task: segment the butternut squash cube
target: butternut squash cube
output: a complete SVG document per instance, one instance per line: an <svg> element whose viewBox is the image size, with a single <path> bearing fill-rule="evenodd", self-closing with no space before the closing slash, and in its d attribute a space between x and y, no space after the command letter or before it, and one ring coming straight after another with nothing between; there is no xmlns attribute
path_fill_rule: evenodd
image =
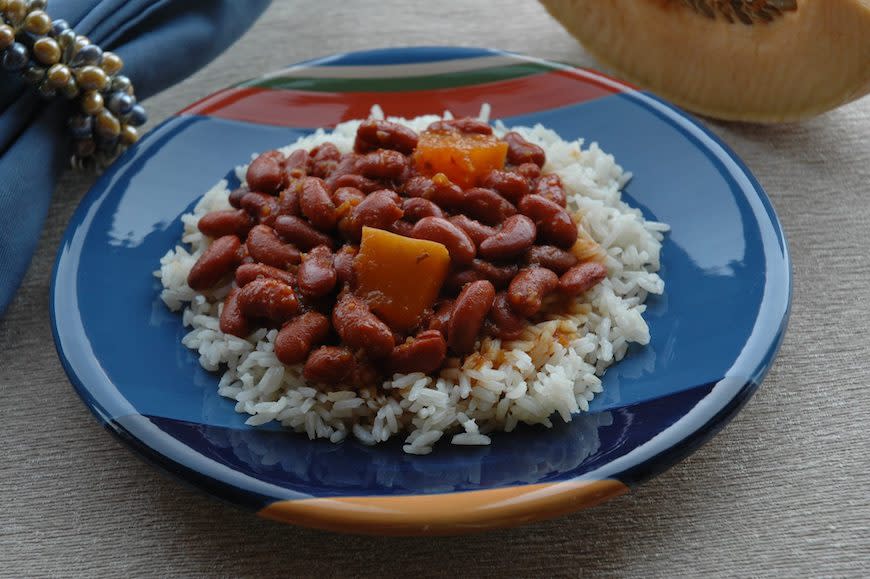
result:
<svg viewBox="0 0 870 579"><path fill-rule="evenodd" d="M450 261L448 252L444 245L432 241L409 238L382 230L363 226L360 250L354 264L358 285L358 295L365 299L372 311L394 330L408 330L417 325L426 308L432 307L437 298L448 271Z"/></svg>
<svg viewBox="0 0 870 579"><path fill-rule="evenodd" d="M468 134L457 132L434 132L426 131L420 135L414 159L417 170L428 177L442 172L452 182L463 188L473 187L493 169L503 169L505 162L508 145L492 135Z"/></svg>

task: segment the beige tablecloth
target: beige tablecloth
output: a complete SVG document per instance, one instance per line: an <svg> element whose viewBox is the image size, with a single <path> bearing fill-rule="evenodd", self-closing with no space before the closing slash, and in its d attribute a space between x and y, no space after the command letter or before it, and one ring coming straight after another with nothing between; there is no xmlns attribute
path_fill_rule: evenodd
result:
<svg viewBox="0 0 870 579"><path fill-rule="evenodd" d="M778 359L758 394L726 429L691 458L627 496L588 511L531 526L469 537L406 539L340 536L264 521L187 488L144 464L100 427L74 393L58 361L51 340L47 302L50 268L65 224L92 180L69 173L59 185L36 256L16 300L0 323L0 576L316 576L363 575L574 576L586 574L624 576L857 576L870 574L870 493L867 486L870 463L870 354L866 335L870 314L870 258L867 253L870 216L870 98L804 123L766 128L733 124L707 123L743 158L767 190L784 225L794 260L794 299L790 328ZM206 70L147 102L153 122L222 87L294 62L339 51L388 46L435 44L491 46L594 67L594 62L533 0L406 2L401 0L292 2L277 0L252 31Z"/></svg>

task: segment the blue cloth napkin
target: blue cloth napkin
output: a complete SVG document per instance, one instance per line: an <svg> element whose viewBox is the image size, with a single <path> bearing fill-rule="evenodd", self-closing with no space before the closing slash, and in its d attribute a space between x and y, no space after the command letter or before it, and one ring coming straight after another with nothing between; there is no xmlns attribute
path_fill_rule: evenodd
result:
<svg viewBox="0 0 870 579"><path fill-rule="evenodd" d="M244 32L269 4L268 0L53 0L47 10L53 19L64 19L80 34L87 36L94 43L121 56L125 64L122 73L132 79L139 101L181 80L210 61ZM21 281L33 254L58 176L68 163L71 150L66 127L70 106L59 99L47 103L30 93L27 86L10 73L0 70L0 316L4 312Z"/></svg>

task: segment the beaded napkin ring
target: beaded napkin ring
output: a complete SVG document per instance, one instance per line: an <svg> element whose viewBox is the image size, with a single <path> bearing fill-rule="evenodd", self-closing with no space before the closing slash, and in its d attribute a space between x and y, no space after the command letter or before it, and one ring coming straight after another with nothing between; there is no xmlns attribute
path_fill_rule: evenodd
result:
<svg viewBox="0 0 870 579"><path fill-rule="evenodd" d="M75 168L99 170L106 167L124 150L139 139L137 128L147 121L145 109L137 103L130 79L119 74L123 66L122 58L91 43L87 37L76 34L65 20L52 20L45 11L48 0L0 0L0 66L8 71L18 72L47 100L59 95L76 101L79 110L69 119L68 126L74 141L74 152L70 162Z"/></svg>

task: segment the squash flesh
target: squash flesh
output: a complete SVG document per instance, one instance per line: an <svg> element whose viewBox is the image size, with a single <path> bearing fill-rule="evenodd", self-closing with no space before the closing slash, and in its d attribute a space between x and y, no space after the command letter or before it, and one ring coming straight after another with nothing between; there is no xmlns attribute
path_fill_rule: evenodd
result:
<svg viewBox="0 0 870 579"><path fill-rule="evenodd" d="M354 267L358 283L357 293L365 300L374 313L395 330L409 330L417 325L425 311L435 303L448 271L450 261L448 252L444 245L432 241L409 238L379 229L364 227L359 253L354 262Z"/></svg>
<svg viewBox="0 0 870 579"><path fill-rule="evenodd" d="M796 120L818 114L866 94L870 89L870 5L867 0L797 1L796 9L778 14L769 22L756 22L749 25L722 17L710 18L690 8L681 0L613 0L606 2L587 0L540 0L547 10L601 62L626 80L653 91L682 107L714 118L761 122L780 122Z"/></svg>
<svg viewBox="0 0 870 579"><path fill-rule="evenodd" d="M414 159L417 170L423 175L432 176L442 172L451 182L463 188L476 186L492 169L503 169L505 162L508 144L491 135L467 134L456 131L446 132L426 131L420 135Z"/></svg>

